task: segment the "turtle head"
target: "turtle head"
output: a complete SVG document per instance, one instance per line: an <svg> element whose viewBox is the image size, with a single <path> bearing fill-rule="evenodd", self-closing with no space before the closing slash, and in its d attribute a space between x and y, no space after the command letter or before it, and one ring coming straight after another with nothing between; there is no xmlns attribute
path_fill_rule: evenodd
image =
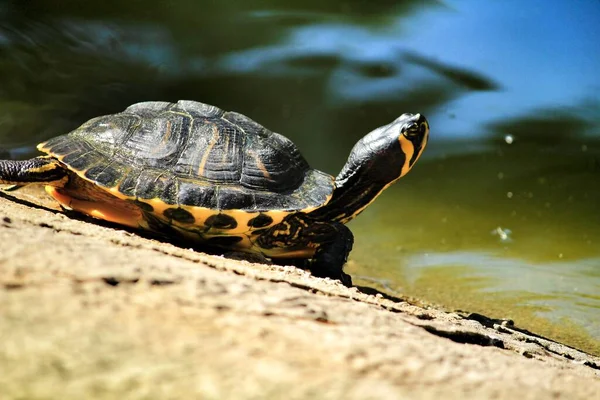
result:
<svg viewBox="0 0 600 400"><path fill-rule="evenodd" d="M329 203L315 212L315 216L324 220L336 221L346 223L361 212L386 188L410 171L422 153L427 143L429 135L429 125L425 117L420 114L403 114L391 123L376 129L358 141L352 150L347 162L337 177L335 182L336 188Z"/></svg>
<svg viewBox="0 0 600 400"><path fill-rule="evenodd" d="M425 117L420 114L411 114L405 113L389 124L378 128L368 134L357 143L352 150L347 163L336 179L337 186L345 184L348 179L352 179L355 184L379 183L386 187L409 172L419 158L427 144L429 133L429 125Z"/></svg>

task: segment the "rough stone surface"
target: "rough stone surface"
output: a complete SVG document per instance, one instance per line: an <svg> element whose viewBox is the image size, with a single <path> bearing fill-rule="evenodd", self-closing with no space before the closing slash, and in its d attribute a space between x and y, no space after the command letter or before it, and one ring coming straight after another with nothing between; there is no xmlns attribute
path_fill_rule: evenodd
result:
<svg viewBox="0 0 600 400"><path fill-rule="evenodd" d="M474 315L468 317L389 298L367 288L346 288L331 280L315 278L296 268L253 264L205 254L88 221L71 218L62 213L0 198L0 399L192 399L438 399L486 398L519 400L539 398L593 399L600 393L600 359L521 330L508 323Z"/></svg>

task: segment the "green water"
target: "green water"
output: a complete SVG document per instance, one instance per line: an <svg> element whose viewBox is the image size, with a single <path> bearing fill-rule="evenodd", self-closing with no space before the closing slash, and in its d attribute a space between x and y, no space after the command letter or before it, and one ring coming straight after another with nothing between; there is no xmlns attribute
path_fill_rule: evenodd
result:
<svg viewBox="0 0 600 400"><path fill-rule="evenodd" d="M371 278L376 277L381 288L397 295L407 294L442 305L449 309L458 309L512 319L518 324L597 354L600 350L597 336L600 330L600 258L598 253L600 228L597 217L600 192L588 184L598 175L600 153L583 152L576 144L556 158L532 159L533 146L513 144L487 154L461 155L424 163L405 181L392 189L351 225L357 240L349 271L362 277L361 284L369 284Z"/></svg>
<svg viewBox="0 0 600 400"><path fill-rule="evenodd" d="M35 154L35 143L73 129L91 117L119 111L136 101L194 99L244 113L271 129L292 138L313 166L336 175L356 140L404 112L423 112L433 127L429 147L413 171L385 193L351 225L357 240L347 269L360 284L373 285L394 295L415 296L444 307L482 313L497 318L510 318L523 327L600 355L600 73L600 54L596 40L600 35L600 4L596 1L479 1L274 1L109 1L83 4L77 1L30 0L26 1L0 1L0 152L4 158L26 158Z"/></svg>

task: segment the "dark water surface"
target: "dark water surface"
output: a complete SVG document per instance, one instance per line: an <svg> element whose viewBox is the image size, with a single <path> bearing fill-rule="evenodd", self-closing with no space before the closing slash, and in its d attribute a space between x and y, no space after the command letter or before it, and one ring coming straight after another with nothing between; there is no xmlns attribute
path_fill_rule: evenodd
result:
<svg viewBox="0 0 600 400"><path fill-rule="evenodd" d="M176 1L143 0L93 2L28 0L0 2L0 142L3 157L24 158L35 154L35 143L70 130L93 116L120 111L137 101L195 99L241 112L294 140L313 166L337 175L355 141L376 127L389 122L403 112L421 112L428 116L433 130L429 147L416 168L351 224L357 240L348 268L360 284L377 285L391 293L416 296L449 308L481 312L496 318L512 318L519 325L600 355L600 41L600 1L568 1L376 1L343 0L315 1Z"/></svg>

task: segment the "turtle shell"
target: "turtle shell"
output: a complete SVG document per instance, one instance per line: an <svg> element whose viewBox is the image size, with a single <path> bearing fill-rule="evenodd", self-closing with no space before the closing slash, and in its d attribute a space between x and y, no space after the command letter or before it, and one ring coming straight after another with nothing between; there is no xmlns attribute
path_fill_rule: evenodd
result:
<svg viewBox="0 0 600 400"><path fill-rule="evenodd" d="M121 113L94 118L68 134L59 136L39 145L39 149L56 158L78 175L119 197L148 204L160 203L169 206L201 207L212 210L238 210L251 212L274 211L309 211L328 203L334 188L334 178L310 167L297 148L290 140L279 134L270 131L246 116L195 101L180 101L176 103L160 102L147 102L134 104Z"/></svg>

